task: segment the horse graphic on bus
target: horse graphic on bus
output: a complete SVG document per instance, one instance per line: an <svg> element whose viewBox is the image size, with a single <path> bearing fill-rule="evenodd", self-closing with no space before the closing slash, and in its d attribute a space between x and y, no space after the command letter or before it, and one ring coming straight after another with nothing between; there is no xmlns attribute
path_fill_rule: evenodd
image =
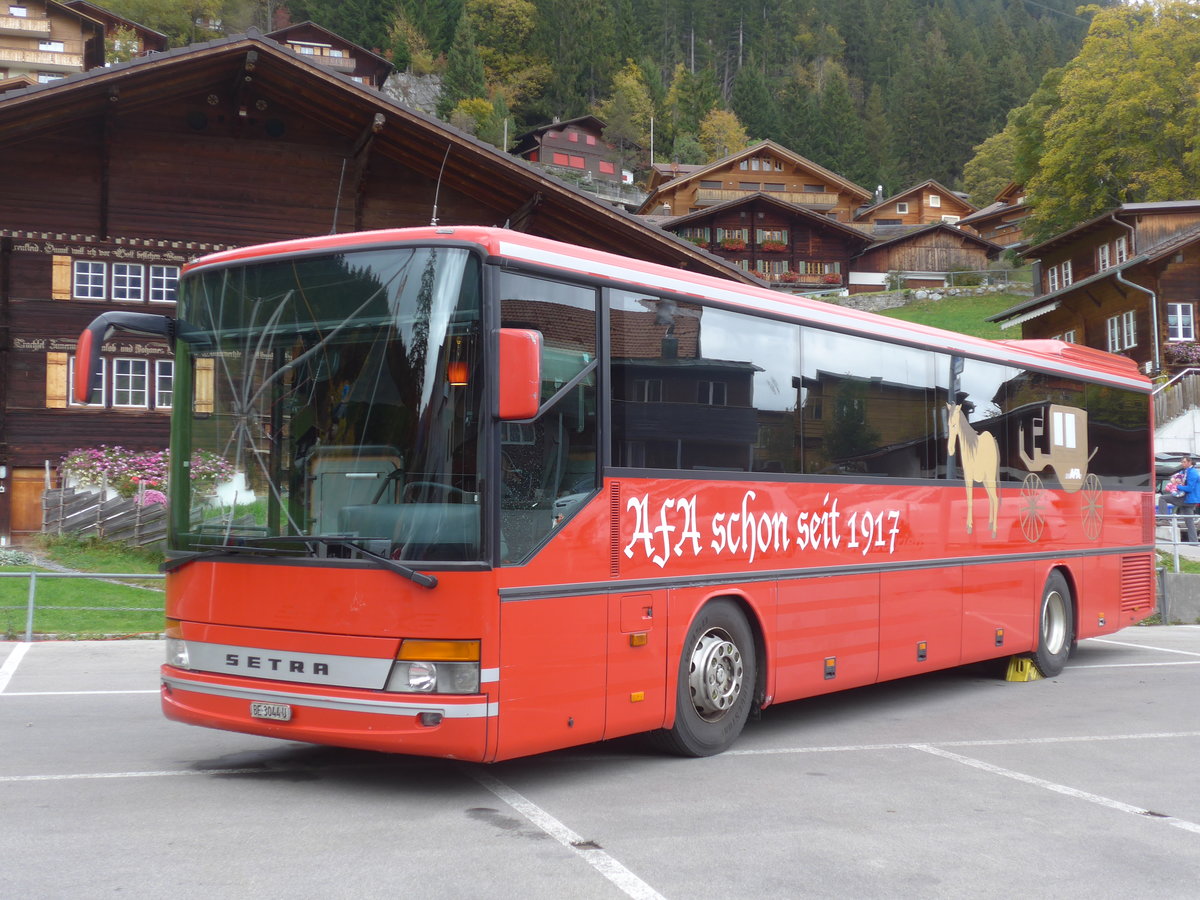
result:
<svg viewBox="0 0 1200 900"><path fill-rule="evenodd" d="M1098 476L1088 471L1088 466L1098 449L1087 450L1088 418L1086 409L1045 402L1024 413L1018 425L1017 453L1028 472L1022 483L1019 522L1024 535L1029 542L1038 542L1044 530L1046 496L1043 480L1039 473L1050 467L1065 493L1081 492L1081 516L1084 533L1089 540L1099 540L1103 520L1102 486ZM998 489L1000 458L997 442L992 433L973 431L962 403L947 403L948 423L947 454L952 458L958 452L961 456L967 503L967 533L973 532L973 485L982 484L987 495L990 530L996 537L999 497Z"/></svg>

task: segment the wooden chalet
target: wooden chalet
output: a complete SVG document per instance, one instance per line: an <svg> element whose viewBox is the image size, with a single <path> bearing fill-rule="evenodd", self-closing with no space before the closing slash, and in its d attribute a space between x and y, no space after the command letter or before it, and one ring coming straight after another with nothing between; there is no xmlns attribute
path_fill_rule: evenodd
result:
<svg viewBox="0 0 1200 900"><path fill-rule="evenodd" d="M216 249L329 232L438 223L500 225L709 274L757 283L754 277L613 207L599 203L537 168L391 100L387 96L269 38L254 32L174 50L0 95L0 295L0 540L38 530L44 473L72 449L107 444L138 450L162 448L167 442L174 370L168 347L154 340L119 335L103 347L102 385L95 405L74 406L66 394L76 337L98 312L110 309L171 311L179 269L190 259Z"/></svg>
<svg viewBox="0 0 1200 900"><path fill-rule="evenodd" d="M959 227L970 230L982 237L1007 249L1020 250L1025 247L1024 220L1030 215L1032 208L1025 204L1025 192L1023 186L1010 182L996 197L993 203L959 220Z"/></svg>
<svg viewBox="0 0 1200 900"><path fill-rule="evenodd" d="M876 232L892 227L934 224L939 222L954 224L977 209L960 195L934 180L929 180L856 212L853 219L855 224L870 226Z"/></svg>
<svg viewBox="0 0 1200 900"><path fill-rule="evenodd" d="M105 65L105 27L103 23L69 4L46 0L8 0L0 3L0 92L6 93L12 85L23 86L28 82L45 83Z"/></svg>
<svg viewBox="0 0 1200 900"><path fill-rule="evenodd" d="M64 0L64 5L103 24L105 37L116 42L116 49L126 55L134 57L163 52L168 49L169 39L166 35L110 11L86 0ZM125 41L133 42L126 46Z"/></svg>
<svg viewBox="0 0 1200 900"><path fill-rule="evenodd" d="M847 282L851 261L873 242L869 235L804 207L785 202L770 194L756 192L659 223L662 227L774 285L809 290L815 289L840 290Z"/></svg>
<svg viewBox="0 0 1200 900"><path fill-rule="evenodd" d="M636 209L644 201L646 194L633 184L633 174L625 167L617 148L604 140L603 133L607 123L595 116L588 115L541 126L519 135L511 153L541 167L555 175L576 184L580 189L604 201L618 204L627 209Z"/></svg>
<svg viewBox="0 0 1200 900"><path fill-rule="evenodd" d="M292 51L310 58L316 63L344 75L361 84L380 89L394 68L389 60L353 43L310 21L292 24L268 33L267 37L285 46Z"/></svg>
<svg viewBox="0 0 1200 900"><path fill-rule="evenodd" d="M813 211L839 222L850 223L856 210L873 197L869 191L772 141L766 140L694 171L683 173L659 185L641 206L639 213L657 216L676 216L685 215L758 193L767 193L781 201Z"/></svg>
<svg viewBox="0 0 1200 900"><path fill-rule="evenodd" d="M890 272L908 288L941 288L946 286L948 274L957 271L979 271L987 268L988 262L1000 255L1001 247L953 225L937 223L902 231L894 236L879 239L852 261L852 270L849 276L849 289L852 294L886 289Z"/></svg>
<svg viewBox="0 0 1200 900"><path fill-rule="evenodd" d="M1054 338L1122 354L1134 359L1149 373L1185 367L1200 359L1196 318L1200 277L1200 200L1125 204L1026 250L1024 256L1035 261L1035 297L990 318L1005 328L1021 327L1020 337L1030 339Z"/></svg>

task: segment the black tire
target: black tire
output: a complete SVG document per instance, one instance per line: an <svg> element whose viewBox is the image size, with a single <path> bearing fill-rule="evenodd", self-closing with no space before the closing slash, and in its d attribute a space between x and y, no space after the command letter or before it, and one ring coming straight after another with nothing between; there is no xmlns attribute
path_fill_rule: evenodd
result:
<svg viewBox="0 0 1200 900"><path fill-rule="evenodd" d="M700 757L718 754L731 746L740 734L748 718L756 689L757 672L754 636L744 615L735 603L725 598L707 603L692 623L685 640L679 665L675 722L671 728L655 733L652 738L661 749L684 756Z"/></svg>
<svg viewBox="0 0 1200 900"><path fill-rule="evenodd" d="M1061 673L1071 652L1075 639L1075 627L1071 592L1065 577L1056 570L1048 577L1039 608L1038 627L1038 645L1032 656L1034 664L1044 677L1054 677Z"/></svg>

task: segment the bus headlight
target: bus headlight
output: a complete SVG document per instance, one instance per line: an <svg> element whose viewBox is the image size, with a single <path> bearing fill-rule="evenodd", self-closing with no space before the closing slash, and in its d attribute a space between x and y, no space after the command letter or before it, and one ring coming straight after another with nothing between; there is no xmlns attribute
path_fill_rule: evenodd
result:
<svg viewBox="0 0 1200 900"><path fill-rule="evenodd" d="M187 646L181 635L181 623L177 620L167 618L164 629L166 660L166 664L185 669L191 668Z"/></svg>
<svg viewBox="0 0 1200 900"><path fill-rule="evenodd" d="M166 648L166 664L185 669L190 668L190 663L187 645L182 639L173 637L167 637L165 642Z"/></svg>
<svg viewBox="0 0 1200 900"><path fill-rule="evenodd" d="M446 641L404 640L385 686L386 691L443 694L478 693L480 684L479 641Z"/></svg>

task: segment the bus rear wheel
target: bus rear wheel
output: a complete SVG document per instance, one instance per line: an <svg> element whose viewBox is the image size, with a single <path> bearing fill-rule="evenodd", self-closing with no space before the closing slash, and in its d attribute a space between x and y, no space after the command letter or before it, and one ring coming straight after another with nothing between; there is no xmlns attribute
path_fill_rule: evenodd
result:
<svg viewBox="0 0 1200 900"><path fill-rule="evenodd" d="M1075 640L1073 608L1071 591L1064 576L1056 571L1051 574L1047 580L1040 605L1038 645L1032 656L1035 665L1044 677L1052 677L1061 673L1069 656Z"/></svg>
<svg viewBox="0 0 1200 900"><path fill-rule="evenodd" d="M714 755L728 749L740 734L749 715L757 680L757 667L753 634L742 611L731 600L719 599L706 604L692 623L684 643L678 671L675 724L669 729L655 733L656 743L665 750L685 756L699 757Z"/></svg>

